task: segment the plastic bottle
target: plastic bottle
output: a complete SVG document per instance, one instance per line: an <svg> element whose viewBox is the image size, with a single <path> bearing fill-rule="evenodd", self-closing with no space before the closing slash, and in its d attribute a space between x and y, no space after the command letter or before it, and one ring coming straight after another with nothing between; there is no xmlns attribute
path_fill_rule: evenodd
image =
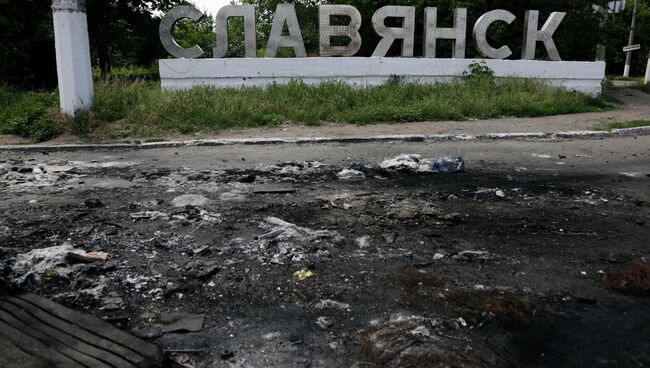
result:
<svg viewBox="0 0 650 368"><path fill-rule="evenodd" d="M450 157L442 157L437 160L433 165L433 169L439 172L444 173L452 173L461 172L465 170L465 165L464 160L460 157Z"/></svg>

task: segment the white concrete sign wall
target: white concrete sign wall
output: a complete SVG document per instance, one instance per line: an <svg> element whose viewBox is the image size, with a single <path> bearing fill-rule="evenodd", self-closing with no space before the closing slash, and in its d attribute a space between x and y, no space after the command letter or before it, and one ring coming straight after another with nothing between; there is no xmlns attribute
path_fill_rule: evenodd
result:
<svg viewBox="0 0 650 368"><path fill-rule="evenodd" d="M438 23L438 9L430 6L424 9L424 39L422 47L424 58L414 58L416 14L416 6L385 6L377 9L372 18L372 27L380 38L371 58L352 58L362 44L359 31L363 21L357 9L347 5L321 5L319 9L320 57L308 58L293 4L280 4L276 11L266 51L267 58L255 59L255 8L251 6L226 6L216 16L217 43L214 54L217 59L195 59L205 54L197 45L187 48L181 47L173 37L173 25L181 19L199 20L204 14L190 6L180 6L166 14L160 26L161 41L167 52L180 59L160 61L160 73L163 89L169 90L190 88L197 85L221 87L265 86L271 83L285 83L291 80L301 80L310 84L331 80L338 80L360 86L381 84L393 76L424 83L447 82L463 75L475 60L465 60L468 26L466 8L455 8L453 26L449 28ZM472 34L475 47L482 57L491 59L485 61L498 78L510 77L539 79L554 85L592 95L600 94L605 74L605 62L562 62L553 36L567 14L563 12L551 12L544 22L537 10L526 10L523 17L522 52L519 60L504 60L512 55L512 50L506 45L491 45L488 39L488 30L493 23L501 22L509 25L517 19L517 15L498 8L479 17L474 25ZM246 37L247 59L222 59L228 48L227 19L234 16L243 17ZM453 43L453 59L436 59L437 39L450 39ZM294 48L296 59L274 59L279 46ZM386 58L390 48L399 39L401 43L400 58ZM350 19L348 26L331 26L331 19L333 15ZM331 46L332 36L346 37L350 40L347 46ZM541 45L550 61L535 61L537 47ZM386 18L402 18L401 27L389 27L385 25ZM289 36L282 36L286 24Z"/></svg>
<svg viewBox="0 0 650 368"><path fill-rule="evenodd" d="M469 68L470 64L484 60L458 59L403 58L367 58L345 57L337 58L315 57L311 58L278 59L274 58L211 59L166 59L159 62L162 89L167 90L182 90L201 85L223 88L234 87L266 86L272 83L286 83L292 80L301 80L309 85L335 80L358 86L369 86L383 84L392 76L399 76L411 81L426 83L449 82L463 75ZM551 85L557 86L591 95L598 95L602 89L601 85L605 75L605 62L591 62L516 60L494 60L486 59L484 63L494 71L497 78L511 77L543 80Z"/></svg>

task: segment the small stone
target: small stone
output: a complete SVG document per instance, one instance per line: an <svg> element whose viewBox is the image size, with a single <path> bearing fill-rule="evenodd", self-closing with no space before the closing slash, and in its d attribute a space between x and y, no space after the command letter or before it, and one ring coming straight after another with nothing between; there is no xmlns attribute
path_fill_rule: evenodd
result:
<svg viewBox="0 0 650 368"><path fill-rule="evenodd" d="M238 182L243 183L254 183L256 179L256 175L254 175L250 174L252 175L247 175L243 176L238 179Z"/></svg>
<svg viewBox="0 0 650 368"><path fill-rule="evenodd" d="M223 360L228 360L234 358L235 354L233 351L227 350L225 350L220 353L220 358Z"/></svg>
<svg viewBox="0 0 650 368"><path fill-rule="evenodd" d="M356 239L355 242L359 248L364 249L366 249L370 247L369 236L364 236Z"/></svg>
<svg viewBox="0 0 650 368"><path fill-rule="evenodd" d="M130 331L137 337L145 339L153 339L162 336L164 333L161 327L155 326L138 326Z"/></svg>
<svg viewBox="0 0 650 368"><path fill-rule="evenodd" d="M431 334L429 330L424 326L419 326L414 329L410 331L410 334L414 336L424 337L428 337L432 335Z"/></svg>
<svg viewBox="0 0 650 368"><path fill-rule="evenodd" d="M335 322L335 318L324 316L322 316L318 318L316 323L323 329L328 329L334 326Z"/></svg>
<svg viewBox="0 0 650 368"><path fill-rule="evenodd" d="M436 261L443 259L445 256L445 255L440 253L436 253L435 255L434 253L433 259Z"/></svg>
<svg viewBox="0 0 650 368"><path fill-rule="evenodd" d="M489 258L489 252L483 251L469 250L464 251L460 252L456 255L452 257L456 260L464 260L468 261L481 260L485 260Z"/></svg>
<svg viewBox="0 0 650 368"><path fill-rule="evenodd" d="M383 236L382 236L384 240L387 244L393 244L395 241L398 235L397 233L392 233L388 234L383 234Z"/></svg>
<svg viewBox="0 0 650 368"><path fill-rule="evenodd" d="M84 203L86 207L91 208L99 208L104 207L104 204L98 199L86 199Z"/></svg>
<svg viewBox="0 0 650 368"><path fill-rule="evenodd" d="M107 298L103 300L103 304L100 310L109 311L113 311L121 309L120 305L122 304L123 300L122 298L116 297L110 297L112 298Z"/></svg>
<svg viewBox="0 0 650 368"><path fill-rule="evenodd" d="M192 249L192 254L195 256L208 254L210 252L210 248L207 246L203 246L205 247L195 248L197 249Z"/></svg>

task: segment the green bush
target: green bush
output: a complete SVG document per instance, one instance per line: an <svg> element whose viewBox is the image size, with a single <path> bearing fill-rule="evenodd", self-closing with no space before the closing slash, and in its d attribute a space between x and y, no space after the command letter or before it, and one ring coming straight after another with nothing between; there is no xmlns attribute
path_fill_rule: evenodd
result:
<svg viewBox="0 0 650 368"><path fill-rule="evenodd" d="M486 86L494 85L496 80L494 71L486 65L487 64L483 61L476 63L471 63L469 66L469 70L463 72L463 79L467 84L475 86Z"/></svg>
<svg viewBox="0 0 650 368"><path fill-rule="evenodd" d="M55 92L21 92L5 86L0 87L0 105L0 133L5 134L14 134L31 139L32 141L39 142L49 139L56 135L57 131L57 125L54 120L57 103L57 96Z"/></svg>

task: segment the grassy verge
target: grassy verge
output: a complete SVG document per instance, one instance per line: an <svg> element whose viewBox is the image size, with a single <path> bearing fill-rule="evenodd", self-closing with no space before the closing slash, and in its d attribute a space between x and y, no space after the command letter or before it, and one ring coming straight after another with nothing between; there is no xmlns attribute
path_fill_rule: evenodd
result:
<svg viewBox="0 0 650 368"><path fill-rule="evenodd" d="M612 122L605 125L601 125L594 127L595 130L606 131L611 131L615 129L633 128L638 127L650 126L650 120L633 120L635 121L617 122Z"/></svg>
<svg viewBox="0 0 650 368"><path fill-rule="evenodd" d="M19 93L6 88L0 88L0 94L11 94L11 99L0 104L0 133L15 133L38 140L50 138L52 131L63 131L105 138L147 137L178 133L212 132L235 127L270 126L286 122L293 122L314 125L323 122L366 124L377 122L401 122L447 120L463 120L473 118L493 118L505 116L526 117L599 111L609 108L608 102L544 85L532 80L507 79L495 84L491 81L466 79L450 84L427 85L401 82L397 79L379 87L353 88L341 83L333 82L311 87L296 81L285 86L273 85L267 88L225 89L196 88L180 92L162 92L156 82L99 81L96 85L96 96L93 108L73 121L62 124L56 114L56 93Z"/></svg>

